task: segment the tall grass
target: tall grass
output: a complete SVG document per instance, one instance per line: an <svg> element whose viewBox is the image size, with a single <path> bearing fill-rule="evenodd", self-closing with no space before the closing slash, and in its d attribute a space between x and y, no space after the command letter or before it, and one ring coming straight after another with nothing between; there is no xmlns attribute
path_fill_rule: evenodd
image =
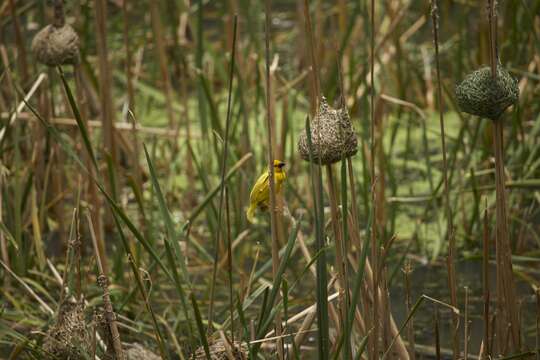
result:
<svg viewBox="0 0 540 360"><path fill-rule="evenodd" d="M57 17L49 6L8 0L0 10L0 358L44 358L43 346L62 297L71 293L86 300L88 329L94 328L90 312L106 314L110 332L97 331L92 346L99 358L114 350L119 358L138 342L161 358L210 359L217 352L229 357L243 351L249 358L311 359L452 358L517 358L538 355L532 299L538 284L540 149L538 90L538 1L500 2L498 11L476 2L327 1L136 2L56 2ZM452 88L466 70L489 62L496 75L497 59L520 81L520 103L492 126L457 111ZM314 159L311 129L321 96L348 109L360 142L357 154L325 169ZM80 37L81 64L45 69L32 56L30 43L36 28L61 18L74 26ZM253 182L264 171L270 171L270 207L258 213L258 224L249 224L244 216ZM282 194L276 194L272 166L275 157L286 162L287 179ZM306 129L312 161L305 163L296 153L298 134ZM426 282L426 275L438 273L447 258L441 277ZM83 215L78 227L75 213Z"/></svg>

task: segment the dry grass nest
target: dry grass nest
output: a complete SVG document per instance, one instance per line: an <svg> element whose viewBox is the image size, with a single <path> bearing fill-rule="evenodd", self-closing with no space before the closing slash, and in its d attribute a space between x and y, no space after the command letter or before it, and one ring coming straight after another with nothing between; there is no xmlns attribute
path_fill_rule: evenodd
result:
<svg viewBox="0 0 540 360"><path fill-rule="evenodd" d="M131 344L126 344L126 354L127 360L161 360L161 357L157 355L140 344L138 343L133 343Z"/></svg>
<svg viewBox="0 0 540 360"><path fill-rule="evenodd" d="M66 24L60 27L56 27L53 25L48 25L36 34L32 42L32 51L37 60L42 63L49 66L68 65L73 65L78 64L80 60L79 47L79 40L78 36L74 30L70 25Z"/></svg>
<svg viewBox="0 0 540 360"><path fill-rule="evenodd" d="M316 165L320 161L323 165L331 164L340 161L342 156L350 157L356 154L358 147L357 138L352 125L348 112L346 108L338 109L331 108L324 97L322 97L319 108L316 115L311 123L312 159ZM303 130L299 137L298 146L298 150L301 157L306 161L310 161L310 154L306 130Z"/></svg>
<svg viewBox="0 0 540 360"><path fill-rule="evenodd" d="M48 331L43 346L44 351L49 354L52 358L59 359L70 359L75 360L88 358L85 356L89 353L90 339L90 335L87 330L87 326L84 314L84 306L82 303L65 300L61 303L55 323Z"/></svg>
<svg viewBox="0 0 540 360"><path fill-rule="evenodd" d="M229 360L227 349L223 341L219 340L209 345L210 354L211 360ZM241 343L235 341L233 346L229 346L232 355L235 360L248 360L248 351L246 343ZM207 360L206 354L203 347L200 347L191 355L190 360Z"/></svg>
<svg viewBox="0 0 540 360"><path fill-rule="evenodd" d="M459 108L464 112L493 120L498 120L505 110L510 106L516 103L519 97L519 90L517 82L500 64L497 68L497 77L493 80L490 67L485 67L475 71L465 77L465 79L457 86L455 91Z"/></svg>

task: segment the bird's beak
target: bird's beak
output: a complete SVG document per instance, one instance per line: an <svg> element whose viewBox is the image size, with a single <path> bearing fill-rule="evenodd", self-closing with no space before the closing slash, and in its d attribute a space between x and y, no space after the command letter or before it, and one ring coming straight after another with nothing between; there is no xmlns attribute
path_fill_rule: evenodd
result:
<svg viewBox="0 0 540 360"><path fill-rule="evenodd" d="M284 162L280 162L278 165L278 166L280 169L284 167L286 164Z"/></svg>

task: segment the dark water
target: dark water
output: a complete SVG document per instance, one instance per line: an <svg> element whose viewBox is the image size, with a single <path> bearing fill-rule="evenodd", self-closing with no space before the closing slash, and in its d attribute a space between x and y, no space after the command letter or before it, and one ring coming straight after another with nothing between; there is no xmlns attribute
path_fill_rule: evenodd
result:
<svg viewBox="0 0 540 360"><path fill-rule="evenodd" d="M469 354L478 355L483 336L483 309L482 272L481 262L469 260L456 263L456 269L458 284L458 304L461 312L460 323L460 340L462 350L464 343L464 321L465 287L468 288L469 300L468 304L469 332ZM414 304L422 294L429 296L446 303L450 303L450 292L447 283L446 267L442 265L423 265L415 267L410 275L411 291L411 303ZM527 348L532 350L535 346L536 302L532 288L529 284L516 278L516 292L521 313L522 334ZM435 347L434 317L435 313L435 307L433 303L424 301L415 313L414 319L415 343ZM403 274L396 274L402 279L396 278L390 292L393 314L399 327L406 320L405 294ZM451 349L452 345L451 327L452 321L452 312L444 306L439 306L441 348ZM495 286L495 267L491 265L489 277L491 296L490 314L494 313L496 305L494 301L496 297Z"/></svg>

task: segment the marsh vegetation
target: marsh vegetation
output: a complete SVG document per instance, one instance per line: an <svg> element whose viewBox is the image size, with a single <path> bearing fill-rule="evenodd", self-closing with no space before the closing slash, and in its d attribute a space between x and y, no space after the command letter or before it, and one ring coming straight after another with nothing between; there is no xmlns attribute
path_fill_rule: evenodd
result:
<svg viewBox="0 0 540 360"><path fill-rule="evenodd" d="M241 0L219 1L193 0L140 1L118 0L5 0L0 9L0 359L493 359L540 358L540 0L378 0ZM251 189L262 173L266 198L256 203L253 223L247 220ZM286 174L275 175L274 160Z"/></svg>

